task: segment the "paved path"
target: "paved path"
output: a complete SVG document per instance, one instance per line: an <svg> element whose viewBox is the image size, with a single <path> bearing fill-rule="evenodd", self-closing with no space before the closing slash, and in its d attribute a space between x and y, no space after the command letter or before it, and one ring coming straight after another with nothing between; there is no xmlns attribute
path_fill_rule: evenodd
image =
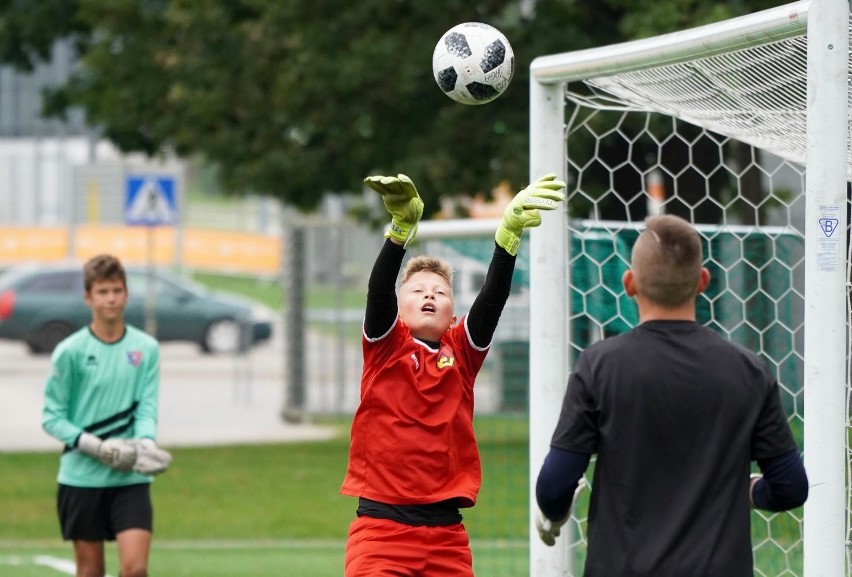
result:
<svg viewBox="0 0 852 577"><path fill-rule="evenodd" d="M279 416L283 403L284 390L282 346L277 338L242 357L215 357L201 354L193 344L161 344L161 385L159 443L167 447L296 441L329 438L334 434L333 429L310 424L286 424ZM43 432L40 425L44 383L49 370L49 357L31 355L23 345L8 341L0 341L0 452L59 450L60 444Z"/></svg>

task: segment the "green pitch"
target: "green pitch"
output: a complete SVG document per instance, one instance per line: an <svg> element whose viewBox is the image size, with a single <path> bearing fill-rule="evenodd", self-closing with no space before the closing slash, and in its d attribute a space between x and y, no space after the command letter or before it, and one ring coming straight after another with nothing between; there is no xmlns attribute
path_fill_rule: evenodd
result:
<svg viewBox="0 0 852 577"><path fill-rule="evenodd" d="M281 575L341 576L347 527L354 517L355 500L338 494L346 467L348 448L348 421L338 421L340 435L330 441L172 450L175 460L172 468L155 482L152 491L155 508L155 537L150 563L151 575L223 577ZM477 506L462 513L471 537L476 575L493 577L522 577L528 574L528 421L521 417L503 416L476 419L483 464L483 486ZM0 453L0 470L4 476L0 488L0 577L58 577L72 560L71 545L61 542L55 511L55 482L58 455L51 453ZM801 575L801 545L797 510L791 515L752 516L756 566L765 575ZM108 573L116 577L117 565L113 548L109 548ZM579 505L578 512L585 516L587 497Z"/></svg>
<svg viewBox="0 0 852 577"><path fill-rule="evenodd" d="M336 576L342 575L344 544L349 523L353 520L356 500L339 494L348 456L348 421L339 421L339 437L329 441L283 444L181 449L172 449L175 464L151 487L155 508L155 534L150 563L151 575L223 577L278 575L284 567L289 575ZM478 506L463 513L471 535L477 573L485 575L524 575L527 571L527 420L508 417L478 420L485 481ZM0 577L62 576L61 565L72 561L71 547L60 540L55 511L55 479L59 456L52 453L0 453L4 482L0 487ZM107 571L115 577L117 564L112 548Z"/></svg>
<svg viewBox="0 0 852 577"><path fill-rule="evenodd" d="M343 542L331 543L304 541L232 541L215 542L195 541L157 541L150 559L150 574L177 577L248 577L286 574L295 576L338 577L343 573ZM73 561L69 547L62 544L0 544L0 577L54 577L74 574L69 572ZM476 572L482 575L524 575L528 565L526 549L510 549L499 546L493 554L475 560ZM116 577L117 559L113 545L108 550L108 575Z"/></svg>

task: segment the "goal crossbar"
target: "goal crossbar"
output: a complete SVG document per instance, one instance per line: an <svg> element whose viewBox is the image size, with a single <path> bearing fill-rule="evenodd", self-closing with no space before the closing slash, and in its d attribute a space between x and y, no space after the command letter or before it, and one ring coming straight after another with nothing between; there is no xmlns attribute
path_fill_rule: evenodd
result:
<svg viewBox="0 0 852 577"><path fill-rule="evenodd" d="M531 64L531 75L539 84L554 84L624 73L691 61L783 40L804 34L811 0L802 1L718 23L639 40L559 54L538 57Z"/></svg>

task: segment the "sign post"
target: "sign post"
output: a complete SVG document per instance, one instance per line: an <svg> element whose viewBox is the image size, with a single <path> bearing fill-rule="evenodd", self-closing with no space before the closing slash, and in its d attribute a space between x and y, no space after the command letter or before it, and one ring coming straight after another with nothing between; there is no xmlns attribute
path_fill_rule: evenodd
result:
<svg viewBox="0 0 852 577"><path fill-rule="evenodd" d="M174 224L176 218L175 179L170 176L144 175L131 175L126 178L124 212L126 225L146 227L147 255L147 273L145 303L145 331L155 338L157 333L156 312L155 259L155 230L157 226Z"/></svg>

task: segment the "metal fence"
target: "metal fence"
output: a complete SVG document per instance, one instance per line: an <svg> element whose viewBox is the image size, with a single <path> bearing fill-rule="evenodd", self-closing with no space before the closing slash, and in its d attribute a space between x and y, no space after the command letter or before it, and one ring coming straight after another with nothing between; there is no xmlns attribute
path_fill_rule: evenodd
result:
<svg viewBox="0 0 852 577"><path fill-rule="evenodd" d="M372 263L384 240L380 232L360 227L351 222L338 222L289 226L285 239L286 253L283 280L287 298L283 315L286 353L286 411L289 417L298 418L306 414L351 414L357 407L362 366L361 337L367 282ZM512 293L501 317L491 350L475 385L475 406L478 413L525 412L527 408L528 340L529 342L527 253L523 250L519 256ZM476 235L460 239L436 234L413 245L405 258L424 253L440 257L453 265L456 313L460 318L467 312L484 280L494 246L493 232L485 236ZM326 307L309 303L309 293L318 289L326 294Z"/></svg>

